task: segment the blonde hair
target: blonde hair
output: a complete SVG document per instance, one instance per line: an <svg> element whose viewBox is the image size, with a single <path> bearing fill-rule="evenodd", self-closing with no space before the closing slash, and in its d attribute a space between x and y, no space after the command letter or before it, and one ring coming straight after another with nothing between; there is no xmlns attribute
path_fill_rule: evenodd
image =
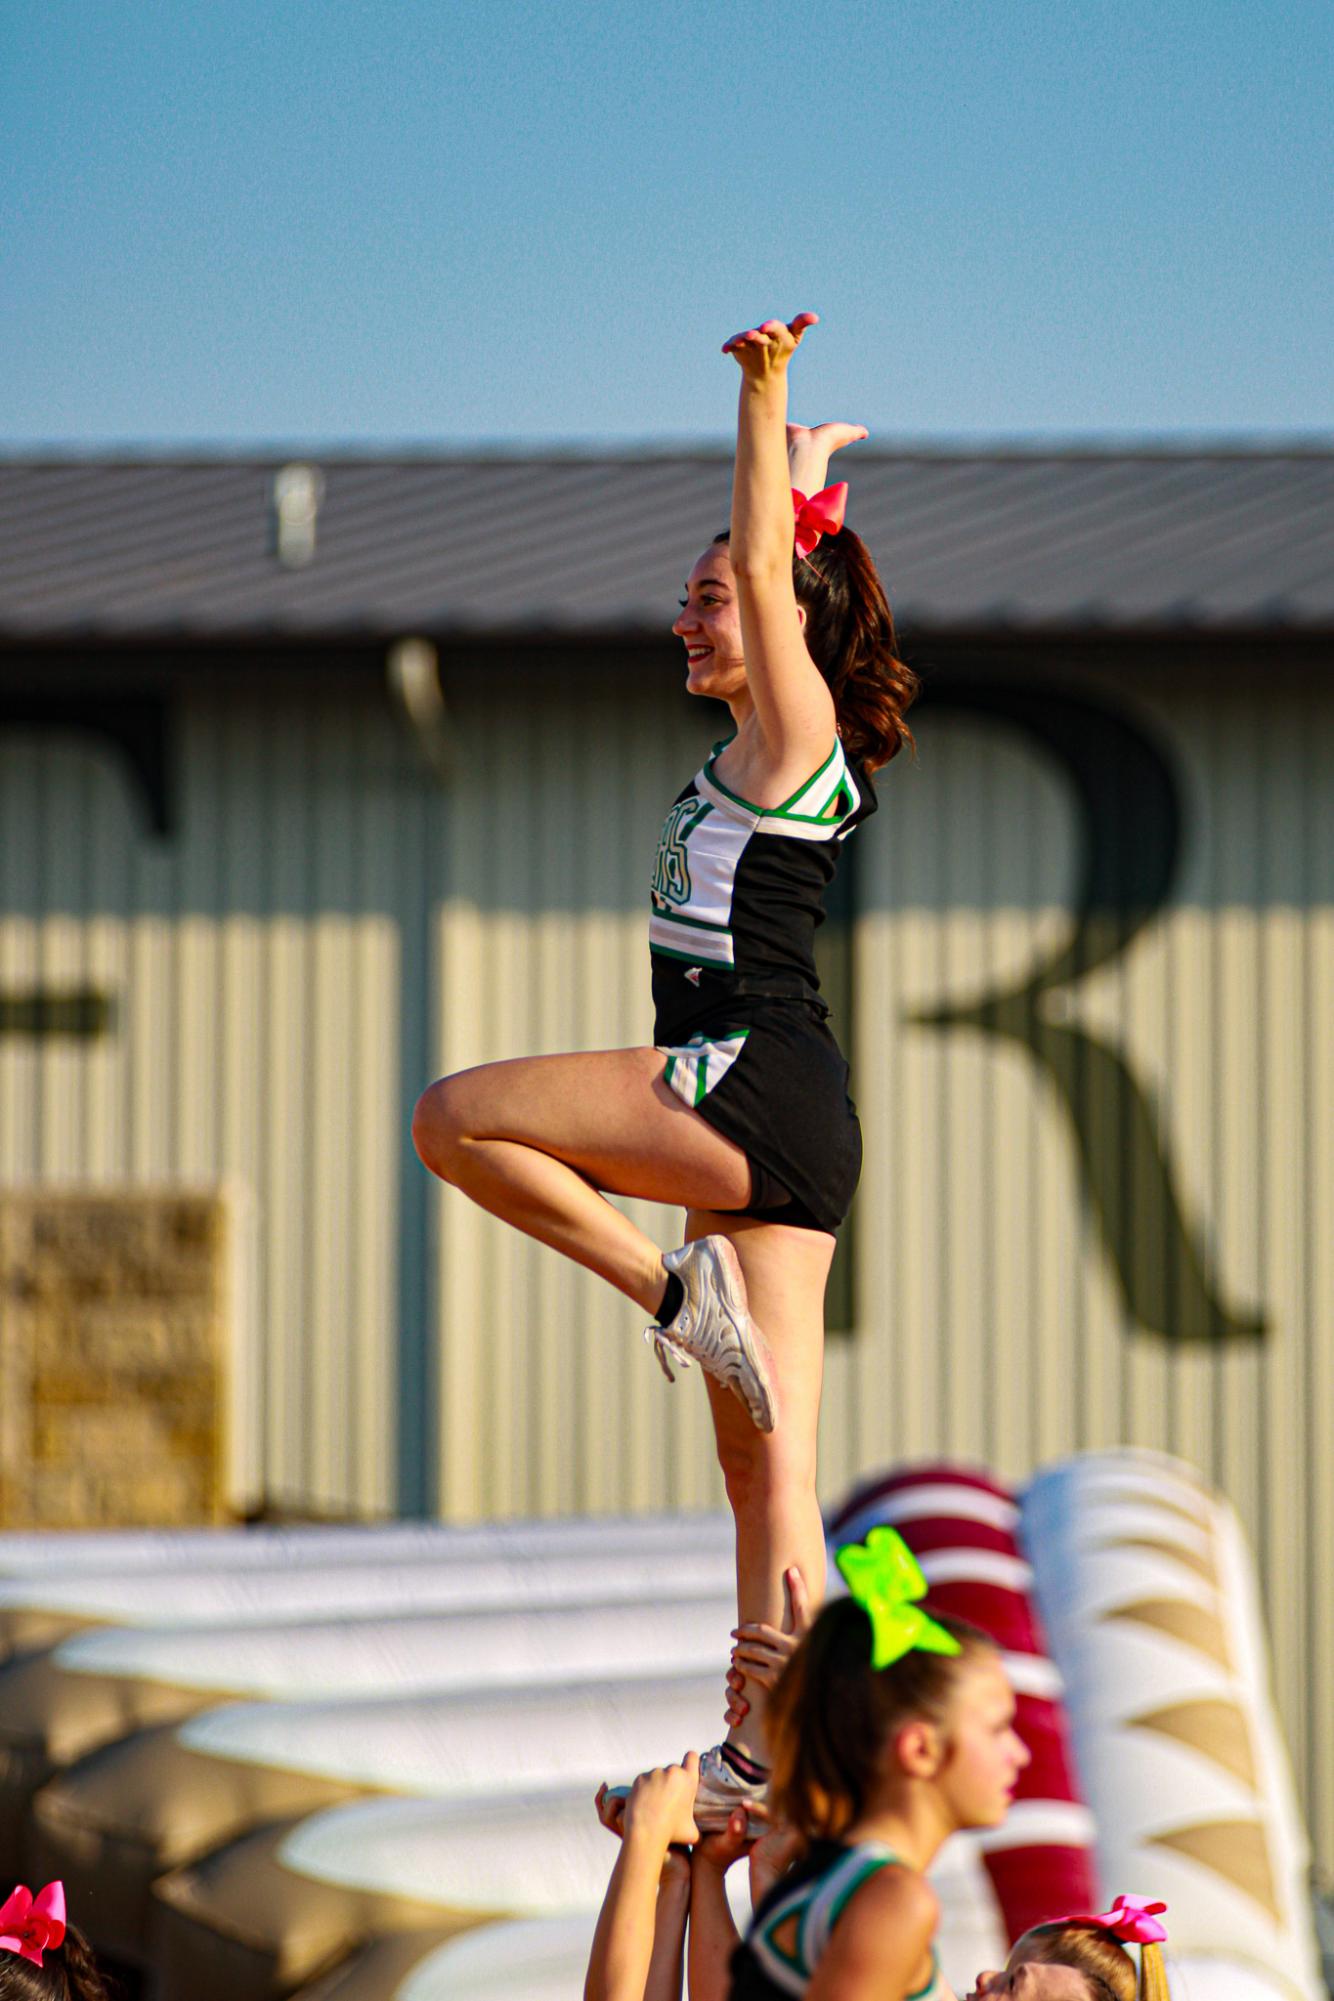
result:
<svg viewBox="0 0 1334 2001"><path fill-rule="evenodd" d="M1070 1967L1084 1975L1101 2001L1171 2001L1161 1943L1141 1945L1138 1976L1132 1955L1112 1931L1100 1927L1057 1923L1034 1926L1017 1944L1034 1947L1026 1956L1039 1962Z"/></svg>

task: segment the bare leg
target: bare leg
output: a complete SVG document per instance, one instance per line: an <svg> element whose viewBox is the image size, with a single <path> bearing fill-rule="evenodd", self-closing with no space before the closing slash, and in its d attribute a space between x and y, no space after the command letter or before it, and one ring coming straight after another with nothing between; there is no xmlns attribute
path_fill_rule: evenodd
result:
<svg viewBox="0 0 1334 2001"><path fill-rule="evenodd" d="M801 1570L813 1609L822 1602L825 1580L825 1537L816 1491L817 1431L823 1368L824 1294L836 1239L821 1232L696 1210L688 1217L687 1238L725 1233L736 1246L746 1283L750 1309L770 1348L780 1417L774 1432L765 1435L753 1426L736 1398L707 1379L720 1461L736 1526L739 1622L762 1621L781 1627L785 1611L783 1572L793 1564ZM763 1731L764 1690L750 1681L743 1691L751 1709L741 1725L729 1733L730 1740L767 1763Z"/></svg>
<svg viewBox="0 0 1334 2001"><path fill-rule="evenodd" d="M660 1249L598 1191L644 1198L683 1207L742 1208L750 1196L751 1175L745 1153L682 1103L662 1081L665 1058L652 1048L518 1059L458 1073L433 1084L418 1101L413 1122L413 1140L424 1165L491 1213L602 1276L651 1314L656 1312L666 1280Z"/></svg>
<svg viewBox="0 0 1334 2001"><path fill-rule="evenodd" d="M671 1203L689 1210L687 1239L726 1233L737 1248L753 1317L770 1347L780 1418L774 1433L760 1434L735 1396L706 1377L719 1453L737 1532L738 1619L783 1623L784 1571L795 1564L801 1570L813 1606L823 1597L825 1569L823 1526L815 1490L817 1427L822 1376L824 1291L834 1247L833 1236L737 1216L751 1194L751 1174L745 1153L685 1106L662 1081L665 1059L651 1048L530 1059L487 1065L440 1080L424 1093L414 1115L413 1138L424 1164L485 1209L606 1278L652 1315L659 1307L666 1276L659 1249L598 1191ZM763 1690L751 1682L745 1691L751 1710L733 1739L763 1758Z"/></svg>

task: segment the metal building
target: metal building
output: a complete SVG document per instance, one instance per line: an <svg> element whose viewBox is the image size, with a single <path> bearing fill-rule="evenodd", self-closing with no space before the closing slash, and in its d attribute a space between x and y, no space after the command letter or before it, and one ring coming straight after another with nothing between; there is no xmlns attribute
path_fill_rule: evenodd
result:
<svg viewBox="0 0 1334 2001"><path fill-rule="evenodd" d="M720 727L686 703L670 623L681 576L727 509L727 462L710 456L324 462L9 462L0 472L0 1180L10 1186L227 1188L239 1235L231 1486L236 1503L332 1513L508 1514L700 1505L719 1499L702 1395L662 1383L621 1300L428 1184L407 1143L411 1102L438 1072L509 1054L647 1040L646 879L663 806ZM823 952L866 1131L867 1168L839 1274L825 1390L824 1489L899 1456L961 1455L1014 1477L1072 1448L1133 1441L1181 1453L1237 1502L1266 1578L1278 1695L1319 1852L1334 1867L1334 620L1334 453L867 455L853 471L852 519L882 560L926 694L915 716L920 753L882 774L880 813L858 837ZM665 1241L676 1219L643 1212Z"/></svg>

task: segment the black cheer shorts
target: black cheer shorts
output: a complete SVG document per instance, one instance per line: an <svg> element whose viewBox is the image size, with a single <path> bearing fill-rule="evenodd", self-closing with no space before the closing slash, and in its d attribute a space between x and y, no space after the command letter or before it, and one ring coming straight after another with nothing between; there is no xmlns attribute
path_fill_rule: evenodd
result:
<svg viewBox="0 0 1334 2001"><path fill-rule="evenodd" d="M705 1025L680 1045L658 1047L668 1060L664 1080L685 1103L746 1152L752 1171L751 1201L738 1213L768 1221L835 1233L846 1218L861 1173L862 1131L848 1091L849 1068L818 1003L777 1002L748 1020Z"/></svg>

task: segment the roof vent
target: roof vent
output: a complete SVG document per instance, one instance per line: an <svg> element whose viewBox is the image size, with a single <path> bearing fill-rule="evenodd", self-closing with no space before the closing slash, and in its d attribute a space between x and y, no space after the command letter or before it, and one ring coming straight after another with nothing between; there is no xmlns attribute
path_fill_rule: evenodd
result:
<svg viewBox="0 0 1334 2001"><path fill-rule="evenodd" d="M275 476L272 487L274 551L278 561L285 567L296 568L309 564L315 556L317 515L324 491L324 477L318 468L305 463L291 463L282 467Z"/></svg>

